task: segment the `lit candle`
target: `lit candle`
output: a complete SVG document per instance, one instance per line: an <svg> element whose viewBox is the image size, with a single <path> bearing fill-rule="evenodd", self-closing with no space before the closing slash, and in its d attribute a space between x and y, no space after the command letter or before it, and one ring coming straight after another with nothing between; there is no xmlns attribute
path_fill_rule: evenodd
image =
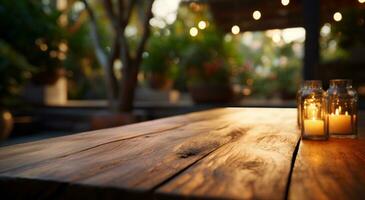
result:
<svg viewBox="0 0 365 200"><path fill-rule="evenodd" d="M308 105L306 109L307 111L307 118L314 119L317 117L318 108L317 107L314 103L312 103Z"/></svg>
<svg viewBox="0 0 365 200"><path fill-rule="evenodd" d="M306 135L316 136L323 135L324 135L324 121L313 118L314 119L310 119L304 120L304 131Z"/></svg>
<svg viewBox="0 0 365 200"><path fill-rule="evenodd" d="M345 115L341 114L341 106L338 108L336 108L335 113L336 114L332 113L329 116L329 133L336 134L351 134L352 132L352 128L351 117L346 110Z"/></svg>

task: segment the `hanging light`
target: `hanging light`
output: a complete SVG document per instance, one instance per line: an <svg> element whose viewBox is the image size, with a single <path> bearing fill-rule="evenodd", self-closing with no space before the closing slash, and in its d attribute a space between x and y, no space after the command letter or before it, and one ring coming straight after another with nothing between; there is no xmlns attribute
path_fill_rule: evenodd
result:
<svg viewBox="0 0 365 200"><path fill-rule="evenodd" d="M255 20L259 20L261 17L261 12L257 10L255 10L252 15Z"/></svg>
<svg viewBox="0 0 365 200"><path fill-rule="evenodd" d="M336 12L335 14L334 12L333 19L338 22L342 20L342 14L340 12Z"/></svg>
<svg viewBox="0 0 365 200"><path fill-rule="evenodd" d="M198 29L196 27L192 27L192 29L191 27L189 32L192 37L194 37L198 35Z"/></svg>
<svg viewBox="0 0 365 200"><path fill-rule="evenodd" d="M281 0L281 4L284 6L287 6L290 2L290 0ZM364 0L364 1L365 1L365 0Z"/></svg>
<svg viewBox="0 0 365 200"><path fill-rule="evenodd" d="M240 29L238 25L234 25L233 27L232 25L231 32L235 35L236 35L240 33Z"/></svg>
<svg viewBox="0 0 365 200"><path fill-rule="evenodd" d="M207 26L206 22L204 21L200 21L198 24L198 28L202 30L206 28Z"/></svg>
<svg viewBox="0 0 365 200"><path fill-rule="evenodd" d="M365 3L365 0L358 0L359 3Z"/></svg>

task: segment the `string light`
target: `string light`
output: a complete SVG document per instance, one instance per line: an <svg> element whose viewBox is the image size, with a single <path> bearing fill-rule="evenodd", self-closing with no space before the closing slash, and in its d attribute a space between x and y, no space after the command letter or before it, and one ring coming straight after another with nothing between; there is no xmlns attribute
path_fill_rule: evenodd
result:
<svg viewBox="0 0 365 200"><path fill-rule="evenodd" d="M196 27L192 27L192 29L191 27L189 32L192 37L194 37L198 35L198 29Z"/></svg>
<svg viewBox="0 0 365 200"><path fill-rule="evenodd" d="M359 3L365 3L365 0L358 0Z"/></svg>
<svg viewBox="0 0 365 200"><path fill-rule="evenodd" d="M238 25L234 25L233 27L232 25L231 32L235 35L236 35L240 33L240 29Z"/></svg>
<svg viewBox="0 0 365 200"><path fill-rule="evenodd" d="M198 24L198 28L202 30L206 28L207 25L205 21L200 21Z"/></svg>
<svg viewBox="0 0 365 200"><path fill-rule="evenodd" d="M334 12L333 19L338 22L342 20L342 14L340 12L336 12L335 14Z"/></svg>
<svg viewBox="0 0 365 200"><path fill-rule="evenodd" d="M261 17L261 12L257 10L255 10L252 15L255 20L259 20Z"/></svg>
<svg viewBox="0 0 365 200"><path fill-rule="evenodd" d="M287 6L290 2L290 0L281 0L281 4L284 6ZM365 0L364 0L364 1L365 1Z"/></svg>

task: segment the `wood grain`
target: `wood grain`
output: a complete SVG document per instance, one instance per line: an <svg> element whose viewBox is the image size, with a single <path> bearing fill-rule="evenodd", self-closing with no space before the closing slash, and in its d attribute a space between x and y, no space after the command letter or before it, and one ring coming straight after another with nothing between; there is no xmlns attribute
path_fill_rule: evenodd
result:
<svg viewBox="0 0 365 200"><path fill-rule="evenodd" d="M53 183L72 183L72 188L65 191L74 191L74 185L79 184L104 188L118 188L119 194L127 194L132 198L139 197L142 191L146 193L156 186L220 146L235 139L238 134L231 125L230 119L238 113L249 113L249 111L234 109L221 109L208 112L202 112L188 117L177 117L180 123L184 122L184 125L172 129L161 131L156 131L121 140L119 139L69 154L54 157L43 160L34 161L30 159L27 162L23 160L22 166L5 171L0 174L0 177L21 179L25 188L28 184L27 180L32 180L47 181ZM139 124L138 130L149 130L155 128L144 124ZM34 153L36 155L47 155L47 148ZM77 143L81 145L89 140L82 140L83 136L79 140L73 144L77 147ZM95 195L92 193L87 193L90 197ZM18 156L25 157L21 153L14 158ZM18 186L21 191L23 186ZM67 196L67 192L61 194ZM75 139L73 138L61 138L64 139ZM0 182L5 185L6 181ZM164 119L168 122L171 119ZM153 126L158 126L161 124L156 124Z"/></svg>
<svg viewBox="0 0 365 200"><path fill-rule="evenodd" d="M0 194L6 199L113 199L117 198L130 199L286 199L286 191L289 187L288 199L365 199L365 139L365 116L363 112L359 113L359 139L331 139L325 142L302 141L295 162L293 173L289 176L295 148L300 136L296 126L296 114L294 109L225 108L195 113L121 127L96 131L13 146L0 148Z"/></svg>
<svg viewBox="0 0 365 200"><path fill-rule="evenodd" d="M290 171L293 153L299 140L300 136L295 121L295 111L291 109L266 109L265 112L252 112L250 117L243 117L235 123L235 126L245 130L246 134L236 140L221 147L175 178L157 190L157 198L165 199L182 197L186 198L193 197L199 199L203 198L232 199L284 199L288 178Z"/></svg>
<svg viewBox="0 0 365 200"><path fill-rule="evenodd" d="M188 124L193 121L202 121L211 119L232 112L226 109L217 109L195 113L146 122L120 127L87 132L68 136L60 137L44 140L11 146L0 148L0 172L8 171L8 170L21 167L49 159L65 156L75 153L80 152L118 140L126 140L126 139L174 129Z"/></svg>
<svg viewBox="0 0 365 200"><path fill-rule="evenodd" d="M303 141L302 140L296 160L292 176L291 184L289 192L289 199L294 199L298 200L305 199L365 199L365 139L331 139L327 142Z"/></svg>

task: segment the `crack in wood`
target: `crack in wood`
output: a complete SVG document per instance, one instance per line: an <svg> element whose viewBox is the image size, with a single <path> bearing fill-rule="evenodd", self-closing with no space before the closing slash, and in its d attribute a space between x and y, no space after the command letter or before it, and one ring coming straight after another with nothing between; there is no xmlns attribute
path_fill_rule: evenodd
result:
<svg viewBox="0 0 365 200"><path fill-rule="evenodd" d="M217 147L207 153L200 158L178 171L174 174L160 183L153 187L149 192L153 195L154 199L156 199L156 195L160 197L160 194L156 193L157 189L161 187L180 175L193 166L202 160L221 148L230 143L237 141L237 140L245 135L249 129L250 128L244 127L245 128L239 127L241 128L236 128L231 131L226 135L232 138L229 139L229 140L221 144L217 143ZM197 155L201 150L202 149L188 148L186 149L181 150L181 152L177 152L177 155L181 158L188 158L186 157ZM223 129L229 128L229 124L224 126L216 129L213 131L221 130L225 130ZM188 197L191 198L193 197Z"/></svg>
<svg viewBox="0 0 365 200"><path fill-rule="evenodd" d="M285 198L283 199L288 200L290 188L292 176L294 169L295 164L299 149L301 140L301 139L300 137L295 148L293 152L291 164L289 173L287 182L286 187L285 194Z"/></svg>

